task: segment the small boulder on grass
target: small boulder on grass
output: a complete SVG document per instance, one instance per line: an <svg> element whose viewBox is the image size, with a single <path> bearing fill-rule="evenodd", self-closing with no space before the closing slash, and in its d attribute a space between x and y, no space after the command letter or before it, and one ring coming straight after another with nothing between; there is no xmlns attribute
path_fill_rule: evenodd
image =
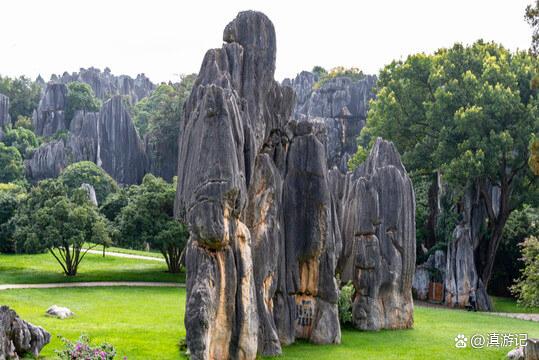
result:
<svg viewBox="0 0 539 360"><path fill-rule="evenodd" d="M49 307L46 312L48 315L63 319L69 318L75 315L71 310L65 307L61 307L56 305L52 305L54 306Z"/></svg>
<svg viewBox="0 0 539 360"><path fill-rule="evenodd" d="M507 359L512 360L523 360L524 358L523 348L521 347L519 347L508 352L507 357Z"/></svg>

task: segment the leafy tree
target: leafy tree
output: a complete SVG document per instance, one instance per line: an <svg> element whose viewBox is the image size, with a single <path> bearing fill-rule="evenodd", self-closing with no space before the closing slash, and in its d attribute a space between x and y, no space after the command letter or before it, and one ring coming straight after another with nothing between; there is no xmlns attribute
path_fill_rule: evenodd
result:
<svg viewBox="0 0 539 360"><path fill-rule="evenodd" d="M17 249L13 237L14 227L11 222L12 219L17 209L24 200L26 195L25 189L19 185L11 183L0 183L0 252L5 253L15 253Z"/></svg>
<svg viewBox="0 0 539 360"><path fill-rule="evenodd" d="M96 98L91 87L88 84L79 82L72 82L67 85L68 90L67 97L65 115L66 119L68 123L72 120L77 110L82 110L92 112L99 111L101 104L100 100Z"/></svg>
<svg viewBox="0 0 539 360"><path fill-rule="evenodd" d="M502 296L511 296L509 289L518 277L524 266L519 246L519 244L523 243L527 237L534 236L539 236L539 214L536 208L532 208L524 205L523 209L513 211L510 216L504 229L503 236L496 256L490 289L491 294Z"/></svg>
<svg viewBox="0 0 539 360"><path fill-rule="evenodd" d="M70 195L67 188L62 182L55 180L44 180L31 190L26 200L17 213L14 220L16 225L15 236L16 241L24 247L31 249L43 249L51 253L60 265L67 276L75 276L79 266L89 249L83 250L84 243L104 244L109 242L106 220L100 215L96 207L90 202L85 189L77 189Z"/></svg>
<svg viewBox="0 0 539 360"><path fill-rule="evenodd" d="M34 130L31 118L27 116L25 116L19 115L16 120L14 126L16 128L22 128L34 131Z"/></svg>
<svg viewBox="0 0 539 360"><path fill-rule="evenodd" d="M21 128L8 129L3 137L3 141L6 145L15 147L23 157L28 157L32 150L39 146L39 141L35 134L30 130L21 127Z"/></svg>
<svg viewBox="0 0 539 360"><path fill-rule="evenodd" d="M180 272L180 255L187 241L188 233L185 226L173 218L173 211L176 186L148 173L144 178L142 184L138 186L131 186L128 192L128 204L121 211L116 220L118 231L116 240L119 244L135 248L143 248L148 244L152 248L160 250L166 260L169 271L175 273Z"/></svg>
<svg viewBox="0 0 539 360"><path fill-rule="evenodd" d="M25 179L24 178L24 169L22 156L16 147L8 146L1 142L0 143L0 182L5 183L13 182Z"/></svg>
<svg viewBox="0 0 539 360"><path fill-rule="evenodd" d="M109 194L104 201L100 206L100 210L103 215L110 221L114 221L121 211L128 203L128 195L126 189L121 188L117 191Z"/></svg>
<svg viewBox="0 0 539 360"><path fill-rule="evenodd" d="M23 76L15 78L4 77L0 76L0 93L9 97L10 101L10 107L9 111L12 121L17 120L19 116L31 117L34 110L38 106L41 95L41 88L38 84Z"/></svg>
<svg viewBox="0 0 539 360"><path fill-rule="evenodd" d="M523 203L536 201L537 179L533 177L527 163L529 156L529 142L533 135L539 133L539 109L536 91L531 85L539 64L539 60L526 52L511 53L500 45L479 41L468 47L457 44L449 49L441 49L433 55L418 54L411 56L405 61L395 61L382 70L379 78L377 98L371 103L366 127L362 132L359 140L361 145L368 146L375 136L381 136L394 142L401 153L407 169L427 174L442 173L444 178L451 186L455 199L459 199L466 188L474 187L481 195L481 199L487 210L487 215L484 220L485 230L480 238L476 256L476 266L484 284L488 284L492 274L494 259L507 221L512 211L521 207ZM501 192L498 200L495 204L488 190L490 186L497 186Z"/></svg>
<svg viewBox="0 0 539 360"><path fill-rule="evenodd" d="M320 66L314 66L311 72L316 75L319 80L322 76L323 76L327 74L327 70L324 68Z"/></svg>
<svg viewBox="0 0 539 360"><path fill-rule="evenodd" d="M539 307L539 239L533 236L526 239L522 244L522 255L525 265L522 275L518 282L512 287L512 292L518 296L518 302L522 305L528 307Z"/></svg>
<svg viewBox="0 0 539 360"><path fill-rule="evenodd" d="M530 147L530 155L529 164L531 169L534 174L534 175L539 176L539 139L534 138L531 142Z"/></svg>
<svg viewBox="0 0 539 360"><path fill-rule="evenodd" d="M84 161L72 164L65 168L58 178L70 189L78 189L84 183L92 185L95 190L97 199L99 204L106 199L108 195L117 191L118 190L118 186L114 179L94 163L89 161Z"/></svg>

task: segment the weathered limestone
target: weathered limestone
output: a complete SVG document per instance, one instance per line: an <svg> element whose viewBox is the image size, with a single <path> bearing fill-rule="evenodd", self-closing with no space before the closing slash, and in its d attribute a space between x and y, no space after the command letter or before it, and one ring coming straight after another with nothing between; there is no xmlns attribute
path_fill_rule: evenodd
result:
<svg viewBox="0 0 539 360"><path fill-rule="evenodd" d="M209 50L206 54L192 92L185 106L179 141L178 174L175 215L189 225L190 235L186 253L187 291L185 321L187 345L192 359L253 359L258 355L279 355L283 344L289 344L301 338L320 344L339 343L341 337L337 307L338 287L336 276L340 262L344 264L357 289L354 311L356 326L362 329L399 328L412 326L411 286L415 260L415 206L411 183L393 146L389 143L379 140L365 165L354 174L328 170L325 143L326 123L291 120L295 97L292 89L273 81L276 48L274 28L269 19L260 12L241 12L225 29L223 48ZM370 267L364 264L374 259L375 263ZM356 237L361 228L363 239ZM360 191L364 184L370 191Z"/></svg>
<svg viewBox="0 0 539 360"><path fill-rule="evenodd" d="M121 96L115 96L103 104L99 113L78 111L71 122L69 132L65 138L49 142L42 145L36 150L31 159L26 161L26 169L28 177L35 181L58 176L62 170L70 164L81 161L92 161L102 168L121 184L131 184L140 183L148 168L148 162L143 142L140 138L123 101Z"/></svg>
<svg viewBox="0 0 539 360"><path fill-rule="evenodd" d="M353 323L358 328L364 330L407 328L413 325L412 281L415 267L415 199L411 181L402 164L394 145L378 138L367 160L353 173L345 175L332 174L334 196L341 199L340 222L342 226L343 250L339 266L342 282L352 281L356 290L353 306Z"/></svg>
<svg viewBox="0 0 539 360"><path fill-rule="evenodd" d="M33 325L19 318L17 314L7 306L0 306L0 360L16 360L27 354L37 357L42 348L50 342L50 334L42 328Z"/></svg>
<svg viewBox="0 0 539 360"><path fill-rule="evenodd" d="M75 315L69 308L55 305L53 305L46 310L46 314L50 316L56 317L60 319L64 319L72 317ZM89 185L87 184L82 184L85 185Z"/></svg>
<svg viewBox="0 0 539 360"><path fill-rule="evenodd" d="M413 280L412 287L414 298L424 301L428 299L429 284L432 282L443 282L445 278L446 262L445 253L441 250L437 250L429 256L426 262L416 267Z"/></svg>
<svg viewBox="0 0 539 360"><path fill-rule="evenodd" d="M51 136L57 133L58 131L67 130L67 126L65 116L67 88L64 84L50 82L48 83L43 96L40 101L38 108L34 111L33 118L33 125L36 134L40 136Z"/></svg>
<svg viewBox="0 0 539 360"><path fill-rule="evenodd" d="M300 120L307 120L323 124L326 129L322 141L325 145L329 168L336 166L343 172L347 172L347 162L350 156L354 154L357 148L356 139L365 124L369 101L374 97L374 87L376 83L376 76L367 75L358 81L347 77L339 77L331 79L318 88L313 87L318 80L316 75L304 70L293 79L286 79L282 84L292 86L298 98L294 110L294 118Z"/></svg>
<svg viewBox="0 0 539 360"><path fill-rule="evenodd" d="M9 99L6 95L0 94L0 128L5 127L11 124L11 121L9 113Z"/></svg>
<svg viewBox="0 0 539 360"><path fill-rule="evenodd" d="M62 76L54 75L50 79L65 84L76 81L85 83L91 86L96 97L104 101L115 95L127 96L130 102L134 104L150 94L156 87L144 74L140 74L134 79L126 75L115 76L108 67L103 71L93 67L86 69L82 68L77 72L70 73L64 72Z"/></svg>
<svg viewBox="0 0 539 360"><path fill-rule="evenodd" d="M483 203L480 199L478 192L474 188L470 188L463 197L462 201L459 205L459 212L461 215L461 221L456 227L453 233L453 240L448 244L447 255L447 261L445 283L445 302L448 306L457 307L464 307L470 305L472 300L475 301L478 310L492 310L492 305L489 297L477 271L475 262L474 253L479 245L479 237L484 217L485 218L486 210Z"/></svg>

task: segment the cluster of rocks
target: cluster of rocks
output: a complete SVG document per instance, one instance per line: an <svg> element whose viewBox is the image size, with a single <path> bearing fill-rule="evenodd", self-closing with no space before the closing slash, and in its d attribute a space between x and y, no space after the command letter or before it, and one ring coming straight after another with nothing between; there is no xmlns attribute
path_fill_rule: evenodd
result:
<svg viewBox="0 0 539 360"><path fill-rule="evenodd" d="M416 267L412 285L413 294L416 299L424 301L429 300L429 287L432 282L441 283L445 280L446 264L446 257L443 250L437 250L429 256L426 262Z"/></svg>
<svg viewBox="0 0 539 360"><path fill-rule="evenodd" d="M93 67L86 69L82 68L77 72L70 73L64 72L61 76L53 74L50 81L57 83L67 84L71 82L80 82L85 83L91 86L96 97L104 101L115 95L120 95L128 97L133 104L148 96L156 87L144 74L138 74L136 78L125 75L115 76L108 67L103 71ZM45 85L42 78L38 76L37 82Z"/></svg>
<svg viewBox="0 0 539 360"><path fill-rule="evenodd" d="M343 172L347 172L347 163L351 155L355 153L357 149L356 139L365 124L366 120L369 102L374 96L374 87L376 83L376 77L372 75L366 75L360 79L354 79L347 77L336 77L328 80L318 87L316 86L319 79L316 74L304 70L293 79L284 79L283 85L291 86L295 91L297 99L293 112L294 119L300 120L308 120L319 124L324 130L321 140L325 146L329 167L337 166Z"/></svg>
<svg viewBox="0 0 539 360"><path fill-rule="evenodd" d="M51 335L41 327L35 326L19 318L17 314L7 306L0 306L0 360L16 360L29 354L37 358L42 348L50 342Z"/></svg>
<svg viewBox="0 0 539 360"><path fill-rule="evenodd" d="M46 136L54 135L63 130L69 130L66 135L41 145L25 163L28 177L34 181L58 176L65 167L72 163L82 161L92 161L109 173L115 180L122 184L128 184L139 183L148 169L148 161L145 151L144 143L140 138L121 95L115 95L104 103L100 111L95 113L78 111L68 125L64 117L66 85L57 83L49 83L34 117L34 127L37 135Z"/></svg>
<svg viewBox="0 0 539 360"><path fill-rule="evenodd" d="M413 309L411 287L415 261L415 205L412 184L393 145L378 139L366 163L353 173L344 174L336 169L328 170L327 150L320 124L310 119L293 120L295 95L291 87L281 85L274 80L276 41L273 25L265 15L257 12L242 12L225 28L222 48L209 50L205 55L201 69L185 108L180 134L178 162L178 183L174 214L189 225L190 237L186 250L187 290L185 321L188 348L192 359L254 359L257 354L278 355L282 346L301 338L316 343L339 343L341 338L337 306L339 287L336 275L354 282L354 324L360 329L405 328L413 325Z"/></svg>

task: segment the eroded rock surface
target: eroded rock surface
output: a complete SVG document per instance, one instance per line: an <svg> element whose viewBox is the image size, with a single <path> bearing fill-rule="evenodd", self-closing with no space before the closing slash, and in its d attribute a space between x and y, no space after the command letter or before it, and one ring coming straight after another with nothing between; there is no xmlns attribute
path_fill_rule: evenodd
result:
<svg viewBox="0 0 539 360"><path fill-rule="evenodd" d="M19 318L17 314L7 306L0 306L0 360L16 360L23 357L28 354L37 357L42 348L50 342L51 335L41 327L35 326Z"/></svg>
<svg viewBox="0 0 539 360"><path fill-rule="evenodd" d="M368 158L355 172L340 176L334 168L332 176L334 196L340 199L342 206L340 210L340 222L342 230L343 250L339 266L342 282L352 281L356 290L353 305L353 322L356 327L363 330L394 329L412 327L413 321L412 283L415 266L415 199L412 184L393 144L378 138Z"/></svg>
<svg viewBox="0 0 539 360"><path fill-rule="evenodd" d="M185 321L187 344L192 359L254 359L257 354L276 355L281 353L281 346L301 338L320 344L339 343L341 336L337 310L338 288L336 277L339 262L350 264L349 277L358 288L354 306L356 323L359 328L368 329L409 327L412 323L411 285L415 260L415 210L411 183L393 146L380 140L365 165L352 175L328 170L325 140L326 124L306 119L298 121L291 119L295 98L292 88L279 85L274 79L276 44L273 23L261 12L241 12L224 30L224 46L206 52L199 74L185 108L179 143L178 174L175 215L189 225L190 235L186 253L187 289ZM364 241L358 242L357 232L365 226ZM369 191L355 189L366 183ZM365 264L373 260L372 256L377 256L372 267Z"/></svg>
<svg viewBox="0 0 539 360"><path fill-rule="evenodd" d="M347 172L347 164L349 157L355 153L357 149L356 139L365 124L369 101L374 97L374 87L376 83L376 76L367 75L358 81L347 77L337 77L329 80L317 88L313 87L319 79L311 72L303 71L293 79L285 79L283 84L292 86L297 96L297 102L293 112L295 120L307 120L325 125L326 131L322 141L325 145L329 168L336 166L343 172Z"/></svg>
<svg viewBox="0 0 539 360"><path fill-rule="evenodd" d="M104 103L99 113L78 111L71 122L69 132L63 137L57 140L53 140L40 146L26 163L27 176L34 181L58 176L63 169L70 164L81 161L92 161L101 167L117 181L122 184L131 184L140 183L148 168L148 162L143 142L140 138L121 96L116 96Z"/></svg>
<svg viewBox="0 0 539 360"><path fill-rule="evenodd" d="M43 96L40 101L38 107L34 112L32 119L35 133L40 136L51 136L60 131L67 130L67 125L65 117L67 90L65 84L49 82L45 88Z"/></svg>

